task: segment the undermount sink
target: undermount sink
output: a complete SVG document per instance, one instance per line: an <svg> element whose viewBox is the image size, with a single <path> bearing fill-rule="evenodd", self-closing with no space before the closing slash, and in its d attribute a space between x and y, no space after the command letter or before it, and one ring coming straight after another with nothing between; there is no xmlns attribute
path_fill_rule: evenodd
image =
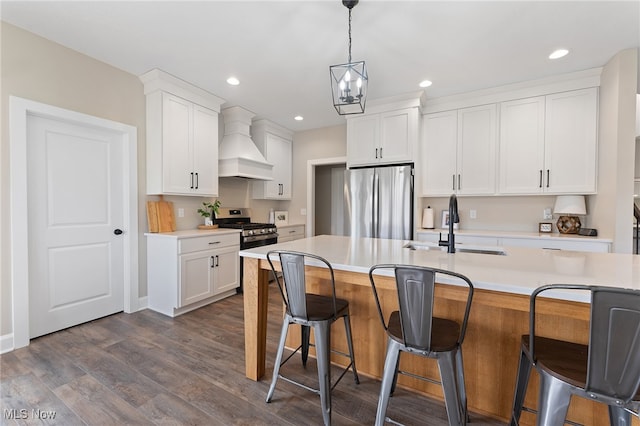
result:
<svg viewBox="0 0 640 426"><path fill-rule="evenodd" d="M456 252L463 253L483 254L494 255L507 255L504 249L500 247L482 246L474 246L456 245ZM412 250L442 251L447 252L447 246L440 246L434 243L416 242L410 242L402 247Z"/></svg>

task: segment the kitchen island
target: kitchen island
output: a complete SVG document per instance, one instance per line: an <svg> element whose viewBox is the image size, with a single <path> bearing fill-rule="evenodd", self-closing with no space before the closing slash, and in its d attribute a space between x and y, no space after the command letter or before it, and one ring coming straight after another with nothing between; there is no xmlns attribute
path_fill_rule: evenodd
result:
<svg viewBox="0 0 640 426"><path fill-rule="evenodd" d="M379 320L368 277L369 266L380 263L412 264L451 270L468 276L476 288L466 337L463 346L469 410L504 420L509 419L517 368L521 335L528 333L529 296L536 287L552 283L578 283L640 289L640 259L633 255L580 252L507 247L504 255L468 253L449 254L439 250L411 250L405 247L407 241L333 236L318 236L285 243L241 251L244 263L245 364L247 378L258 380L265 374L266 321L269 266L265 255L271 249L285 249L313 253L327 259L334 268L338 296L349 300L356 360L359 372L377 378L381 377L385 355L386 337ZM586 343L588 336L589 309L587 296L558 292L539 305L538 332L547 336ZM437 316L456 317L464 307L464 289L443 282L436 289ZM569 413L569 419L586 425L607 423L607 407L588 401L574 398ZM404 355L401 362L402 369L438 378L437 366L433 360ZM398 380L398 385L442 399L441 386L402 376ZM394 309L395 295L391 278L385 277L379 288L386 316ZM533 373L525 405L536 407L537 375ZM309 286L318 288L319 267L308 267ZM342 350L342 331L336 326L332 340L337 349ZM523 412L523 424L533 424L533 415ZM300 333L290 332L290 346Z"/></svg>

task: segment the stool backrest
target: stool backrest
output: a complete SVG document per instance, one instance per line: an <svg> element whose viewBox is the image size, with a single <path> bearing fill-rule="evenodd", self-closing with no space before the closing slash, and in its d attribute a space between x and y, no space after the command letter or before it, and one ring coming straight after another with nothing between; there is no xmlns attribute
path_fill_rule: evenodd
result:
<svg viewBox="0 0 640 426"><path fill-rule="evenodd" d="M586 384L586 391L607 395L624 400L629 400L636 395L640 386L640 291L619 291L600 287L592 288L592 300L588 372Z"/></svg>
<svg viewBox="0 0 640 426"><path fill-rule="evenodd" d="M333 299L333 312L336 313L335 284L333 269L328 261L321 257L308 253L292 251L276 250L272 250L267 253L267 259L273 272L287 311L291 316L303 319L308 320L306 300L307 287L306 282L305 263L305 259L312 259L314 266L319 265L327 268L331 287L331 296ZM277 256L281 266L283 283L281 282L272 260L273 256Z"/></svg>
<svg viewBox="0 0 640 426"><path fill-rule="evenodd" d="M554 284L541 287L535 290L531 297L530 319L531 323L530 338L530 345L533 340L535 329L535 302L537 295L546 290L565 289L587 291L591 292L589 351L585 391L595 394L601 399L613 402L620 401L627 403L637 394L640 388L640 290L634 290L597 286ZM535 363L535 346L529 346Z"/></svg>
<svg viewBox="0 0 640 426"><path fill-rule="evenodd" d="M385 269L394 270L401 326L405 346L423 350L431 350L431 342L436 280L438 275L446 275L457 278L468 286L467 303L458 338L458 344L462 343L465 333L472 300L474 287L470 280L465 276L446 270L408 265L383 265L374 265L369 272L370 279L379 314L385 330L388 330L388 325L384 318L373 275L373 271Z"/></svg>

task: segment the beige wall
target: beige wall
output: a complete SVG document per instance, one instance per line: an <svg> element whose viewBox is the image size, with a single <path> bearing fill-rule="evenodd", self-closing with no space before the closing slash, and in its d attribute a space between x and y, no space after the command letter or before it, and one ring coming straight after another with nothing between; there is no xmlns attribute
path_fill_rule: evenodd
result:
<svg viewBox="0 0 640 426"><path fill-rule="evenodd" d="M591 213L591 220L596 223L601 235L614 239L613 252L632 253L632 234L633 214L632 208L633 196L633 186L635 159L635 132L638 55L637 49L627 49L617 54L604 66L601 78L600 93L599 152L598 195L590 197L588 208Z"/></svg>
<svg viewBox="0 0 640 426"><path fill-rule="evenodd" d="M300 132L295 133L293 145L293 173L292 200L289 202L283 202L283 209L289 211L289 222L302 224L306 223L306 216L301 214L301 209L306 209L307 197L307 164L309 160L316 160L329 158L342 157L346 157L346 125L336 126Z"/></svg>
<svg viewBox="0 0 640 426"><path fill-rule="evenodd" d="M0 272L1 276L0 295L1 302L0 335L12 333L11 290L9 255L10 242L9 199L9 99L11 95L135 126L138 130L138 156L139 160L138 179L139 187L144 189L145 181L145 101L142 84L137 77L6 23L0 21L1 49L1 64L2 142L0 150L0 175L1 179L0 198L2 216L0 222L1 243L0 248ZM146 295L146 275L144 245L140 239L140 293ZM141 232L146 228L146 218L141 214L139 224ZM139 211L144 212L144 197L139 197Z"/></svg>

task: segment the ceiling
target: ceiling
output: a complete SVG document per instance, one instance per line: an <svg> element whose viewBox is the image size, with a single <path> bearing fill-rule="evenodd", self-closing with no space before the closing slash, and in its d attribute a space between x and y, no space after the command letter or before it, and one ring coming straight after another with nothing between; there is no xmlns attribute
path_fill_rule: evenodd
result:
<svg viewBox="0 0 640 426"><path fill-rule="evenodd" d="M0 11L3 20L133 74L140 75L153 68L159 68L225 99L223 107L239 105L294 131L343 124L345 119L337 114L332 105L328 66L347 62L348 44L348 11L339 0L309 1L105 1L2 1ZM369 76L369 100L419 91L418 83L426 78L434 84L424 90L428 99L602 66L614 55L623 49L640 47L640 1L634 1L384 1L362 0L352 11L352 56L354 61L366 60ZM561 59L551 61L547 55L560 46L569 49L571 54ZM231 74L240 79L240 86L230 86L225 81ZM303 115L304 121L293 121L294 115Z"/></svg>

